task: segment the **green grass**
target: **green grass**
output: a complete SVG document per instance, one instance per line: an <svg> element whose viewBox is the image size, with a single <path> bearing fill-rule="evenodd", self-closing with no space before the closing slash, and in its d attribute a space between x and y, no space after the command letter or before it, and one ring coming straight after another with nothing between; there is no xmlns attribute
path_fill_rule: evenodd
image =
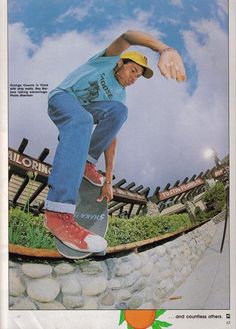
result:
<svg viewBox="0 0 236 329"><path fill-rule="evenodd" d="M47 249L55 249L55 245L53 237L43 226L43 215L34 216L30 213L24 211L18 208L10 208L9 215L9 242L13 244L18 244L27 247Z"/></svg>
<svg viewBox="0 0 236 329"><path fill-rule="evenodd" d="M105 238L108 242L108 246L114 246L143 240L163 235L164 234L174 232L182 228L192 227L192 224L188 214L184 214L149 217L147 216L136 216L129 219L121 218L114 217L109 219L109 228Z"/></svg>
<svg viewBox="0 0 236 329"><path fill-rule="evenodd" d="M191 220L187 214L180 214L178 215L171 215L151 217L145 216L138 216L128 219L113 217L109 217L109 227L105 237L107 240L110 247L122 244L143 240L162 235L167 233L174 232L182 228L192 227ZM9 242L12 244L16 244L28 247L47 249L55 249L55 243L52 234L45 229L43 225L43 215L34 216L30 213L27 213L18 208L11 208L9 215Z"/></svg>

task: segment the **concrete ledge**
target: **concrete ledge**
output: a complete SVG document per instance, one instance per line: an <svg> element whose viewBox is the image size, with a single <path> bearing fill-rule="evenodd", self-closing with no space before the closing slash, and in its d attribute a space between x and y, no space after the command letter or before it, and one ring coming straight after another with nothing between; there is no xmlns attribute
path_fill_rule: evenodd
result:
<svg viewBox="0 0 236 329"><path fill-rule="evenodd" d="M88 260L72 263L63 260L54 265L31 263L22 263L10 262L10 309L20 310L26 309L120 309L159 308L165 298L179 287L193 270L214 237L216 230L216 225L212 220L191 231L161 245L139 253L132 252L128 255L123 257L112 257L100 261Z"/></svg>

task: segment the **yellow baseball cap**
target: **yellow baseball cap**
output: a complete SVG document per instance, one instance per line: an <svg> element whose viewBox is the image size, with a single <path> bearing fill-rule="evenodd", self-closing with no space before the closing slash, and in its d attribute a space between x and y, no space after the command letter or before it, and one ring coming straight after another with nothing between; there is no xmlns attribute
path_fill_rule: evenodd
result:
<svg viewBox="0 0 236 329"><path fill-rule="evenodd" d="M136 63L144 68L145 68L143 75L144 77L148 79L152 77L153 75L153 71L148 65L147 61L147 57L141 53L137 51L128 51L130 52L126 52L121 55L121 59L129 59Z"/></svg>

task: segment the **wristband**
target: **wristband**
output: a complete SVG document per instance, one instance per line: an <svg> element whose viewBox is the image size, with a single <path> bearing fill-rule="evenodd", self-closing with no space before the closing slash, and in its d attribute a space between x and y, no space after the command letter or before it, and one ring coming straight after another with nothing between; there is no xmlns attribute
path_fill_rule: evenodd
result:
<svg viewBox="0 0 236 329"><path fill-rule="evenodd" d="M163 53L170 51L178 51L174 48L169 47L165 48L160 51L159 52L160 57Z"/></svg>
<svg viewBox="0 0 236 329"><path fill-rule="evenodd" d="M111 184L113 183L109 181L105 181L106 184Z"/></svg>

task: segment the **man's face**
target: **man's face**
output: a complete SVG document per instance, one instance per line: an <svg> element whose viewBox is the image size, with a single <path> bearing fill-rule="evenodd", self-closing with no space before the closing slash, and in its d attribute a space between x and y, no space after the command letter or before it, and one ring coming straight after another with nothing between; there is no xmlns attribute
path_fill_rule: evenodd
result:
<svg viewBox="0 0 236 329"><path fill-rule="evenodd" d="M133 62L129 62L125 64L124 65L122 61L121 63L120 61L121 65L116 73L116 76L122 86L125 87L129 86L135 83L135 82L138 78L142 76L144 69L144 68L137 64Z"/></svg>

